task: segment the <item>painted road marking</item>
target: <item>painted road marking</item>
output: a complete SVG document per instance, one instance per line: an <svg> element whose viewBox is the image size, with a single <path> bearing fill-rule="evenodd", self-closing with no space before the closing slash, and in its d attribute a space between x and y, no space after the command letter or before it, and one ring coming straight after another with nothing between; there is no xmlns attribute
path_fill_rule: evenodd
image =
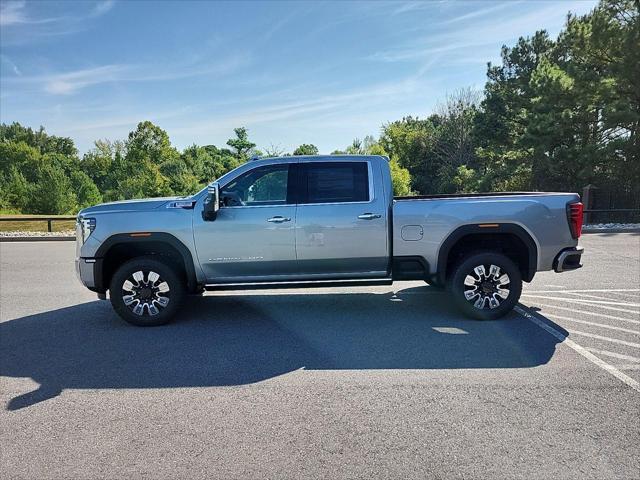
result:
<svg viewBox="0 0 640 480"><path fill-rule="evenodd" d="M627 346L635 348L640 348L640 344L623 340L602 336L595 334L580 331L571 329L567 329L570 333L584 336L600 340L616 343Z"/></svg>
<svg viewBox="0 0 640 480"><path fill-rule="evenodd" d="M602 328L614 330L637 335L640 335L640 331L633 330L620 327L617 327L599 323L582 320L575 319L568 317L552 314L546 312L543 314L547 317L551 317L583 324Z"/></svg>
<svg viewBox="0 0 640 480"><path fill-rule="evenodd" d="M568 311L574 313L584 314L598 317L627 322L640 325L640 321L612 315L604 314L597 312L593 312L571 308L558 306L554 305L536 303L536 306L557 309Z"/></svg>
<svg viewBox="0 0 640 480"><path fill-rule="evenodd" d="M577 297L595 299L607 301L613 300L617 300L616 298L606 297L588 294L575 292L566 292L570 295L579 296ZM622 299L625 300L626 302L626 299Z"/></svg>
<svg viewBox="0 0 640 480"><path fill-rule="evenodd" d="M614 307L607 305L602 305L601 302L589 301L577 299L569 298L557 297L543 296L527 294L522 294L522 296L526 296L534 298L546 299L553 300L557 300L584 305L596 306L605 309L640 315L640 311L625 309Z"/></svg>
<svg viewBox="0 0 640 480"><path fill-rule="evenodd" d="M602 360L569 338L564 334L549 325L536 314L528 312L520 306L516 306L515 310L523 316L558 339L563 344L567 346L591 362L614 376L635 390L640 392L640 383L613 366Z"/></svg>
<svg viewBox="0 0 640 480"><path fill-rule="evenodd" d="M634 300L638 299L640 296L640 294L638 294L634 292L622 292L614 291L609 293L615 296L621 296L623 300L627 300L629 296L630 298Z"/></svg>
<svg viewBox="0 0 640 480"><path fill-rule="evenodd" d="M584 347L589 351L595 354L598 354L615 358L622 360L633 362L640 362L640 358L609 351L588 347Z"/></svg>
<svg viewBox="0 0 640 480"><path fill-rule="evenodd" d="M560 291L556 290L545 290L529 291L529 293L577 293L584 292L588 293L592 292L595 293L600 292L604 293L609 292L640 292L640 289L586 289L584 290L564 290Z"/></svg>
<svg viewBox="0 0 640 480"><path fill-rule="evenodd" d="M625 364L621 365L616 365L615 367L621 370L640 370L640 364L632 364L628 365Z"/></svg>
<svg viewBox="0 0 640 480"><path fill-rule="evenodd" d="M561 297L552 297L548 296L525 294L521 294L524 296L531 296L539 298L555 299L560 300L580 303L600 305L614 305L619 306L640 307L640 303L618 302L606 301L594 300L580 299Z"/></svg>

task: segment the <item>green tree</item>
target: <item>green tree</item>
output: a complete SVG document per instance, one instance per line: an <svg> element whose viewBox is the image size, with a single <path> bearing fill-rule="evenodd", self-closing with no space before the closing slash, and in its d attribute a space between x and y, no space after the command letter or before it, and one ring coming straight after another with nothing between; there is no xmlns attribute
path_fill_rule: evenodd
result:
<svg viewBox="0 0 640 480"><path fill-rule="evenodd" d="M32 187L21 172L15 166L11 166L6 174L0 174L0 207L4 210L15 210L19 212L24 210L28 203L30 195L30 190Z"/></svg>
<svg viewBox="0 0 640 480"><path fill-rule="evenodd" d="M171 145L168 134L161 128L148 121L138 123L136 130L129 133L124 152L116 151L112 161L112 168L107 183L114 186L113 190L108 191L106 195L110 200L119 199L166 196L174 193L171 187L171 181L164 176L161 171L161 165L179 160L179 152ZM181 182L177 178L176 183Z"/></svg>
<svg viewBox="0 0 640 480"><path fill-rule="evenodd" d="M29 190L29 194L26 207L30 213L43 214L71 214L76 212L78 207L76 196L73 192L71 182L65 173L62 168L47 164L40 165L35 173L36 179L33 186Z"/></svg>
<svg viewBox="0 0 640 480"><path fill-rule="evenodd" d="M513 48L502 47L502 65L489 67L484 100L475 121L479 172L493 188L522 183L522 179L528 179L527 189L578 190L590 183L631 190L640 184L640 157L638 139L640 116L640 23L637 3L630 0L604 0L589 14L582 16L569 16L566 27L555 42L542 30L530 38L521 38Z"/></svg>
<svg viewBox="0 0 640 480"><path fill-rule="evenodd" d="M252 150L255 148L256 144L249 141L247 129L244 127L234 128L234 132L237 138L227 140L227 144L234 149L237 157L245 161L249 156Z"/></svg>
<svg viewBox="0 0 640 480"><path fill-rule="evenodd" d="M470 89L461 89L448 96L444 102L438 107L438 112L430 118L435 127L435 141L433 151L434 159L435 178L433 183L436 193L453 193L458 192L460 187L456 179L460 172L476 168L477 162L475 151L476 147L474 131L474 120L480 98L479 93ZM462 171L460 167L466 167Z"/></svg>
<svg viewBox="0 0 640 480"><path fill-rule="evenodd" d="M302 144L295 149L293 153L294 156L309 155L318 155L319 152L318 149L315 145L311 144Z"/></svg>
<svg viewBox="0 0 640 480"><path fill-rule="evenodd" d="M162 162L176 158L178 154L174 147L172 147L167 132L149 121L145 121L138 124L136 129L128 134L126 158L129 162L133 162L145 160L157 165L161 164Z"/></svg>
<svg viewBox="0 0 640 480"><path fill-rule="evenodd" d="M411 176L408 170L400 165L396 158L392 157L389 163L394 196L406 196L412 194L411 185ZM373 136L367 135L362 141L357 138L345 150L345 152L333 153L340 154L346 153L352 155L377 155L389 158L388 153L380 143L376 141Z"/></svg>
<svg viewBox="0 0 640 480"><path fill-rule="evenodd" d="M126 153L125 143L121 141L98 140L94 142L94 148L85 153L80 164L81 170L89 176L99 189L103 193L117 189L117 170L123 167L123 158Z"/></svg>
<svg viewBox="0 0 640 480"><path fill-rule="evenodd" d="M410 117L406 117L400 120L383 125L379 143L390 157L397 161L399 166L408 170L411 177L411 190L424 194L436 192L438 166L434 151L437 138L436 127L431 119L421 119Z"/></svg>
<svg viewBox="0 0 640 480"><path fill-rule="evenodd" d="M25 127L15 121L12 125L0 124L0 142L7 142L18 143L23 142L28 145L35 148L42 154L49 153L56 153L70 157L77 157L77 151L71 138L54 136L46 134L44 127L41 126L37 131L29 127Z"/></svg>
<svg viewBox="0 0 640 480"><path fill-rule="evenodd" d="M102 196L96 185L87 174L81 171L73 171L70 176L71 187L76 197L76 203L79 208L83 208L101 203L102 201Z"/></svg>
<svg viewBox="0 0 640 480"><path fill-rule="evenodd" d="M169 187L174 194L181 195L189 195L195 193L199 188L200 184L197 178L182 157L166 161L160 165L160 172L168 181Z"/></svg>
<svg viewBox="0 0 640 480"><path fill-rule="evenodd" d="M412 194L411 185L411 177L408 170L400 166L396 159L392 158L389 163L393 188L393 192L395 196L407 196Z"/></svg>

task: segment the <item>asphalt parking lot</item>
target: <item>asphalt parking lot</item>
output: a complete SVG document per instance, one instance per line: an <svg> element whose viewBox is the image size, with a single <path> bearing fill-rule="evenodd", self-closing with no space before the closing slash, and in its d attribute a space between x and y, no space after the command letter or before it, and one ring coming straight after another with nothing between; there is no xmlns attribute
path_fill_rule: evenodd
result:
<svg viewBox="0 0 640 480"><path fill-rule="evenodd" d="M73 274L73 242L0 243L0 475L4 478L367 478L640 478L640 234L586 234L581 241L586 250L583 270L564 274L541 273L525 288L519 309L506 319L492 322L469 321L452 308L444 294L420 282L402 282L390 287L216 293L193 299L179 321L165 327L142 329L125 325L109 307L80 285Z"/></svg>

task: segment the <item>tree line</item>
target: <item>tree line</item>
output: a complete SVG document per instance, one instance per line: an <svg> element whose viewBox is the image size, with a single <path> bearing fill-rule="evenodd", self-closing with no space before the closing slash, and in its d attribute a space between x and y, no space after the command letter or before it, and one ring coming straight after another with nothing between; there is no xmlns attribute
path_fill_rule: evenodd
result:
<svg viewBox="0 0 640 480"><path fill-rule="evenodd" d="M602 0L592 12L583 16L570 15L557 39L551 39L544 30L519 40L514 46L501 48L501 65L488 65L484 92L463 89L446 97L433 114L425 118L407 117L382 125L379 137L368 136L332 153L389 155L395 195L489 191L530 190L579 191L587 184L636 192L640 189L640 21L637 3L632 0ZM255 155L303 155L319 153L313 144L302 144L290 154L273 145L259 152L245 128L236 128L224 147L192 145L181 151L172 146L168 134L158 126L144 120L122 141L97 140L94 147L81 157L70 138L48 135L42 127L37 130L16 123L0 125L0 209L7 212L62 214L104 201L155 196L188 195Z"/></svg>

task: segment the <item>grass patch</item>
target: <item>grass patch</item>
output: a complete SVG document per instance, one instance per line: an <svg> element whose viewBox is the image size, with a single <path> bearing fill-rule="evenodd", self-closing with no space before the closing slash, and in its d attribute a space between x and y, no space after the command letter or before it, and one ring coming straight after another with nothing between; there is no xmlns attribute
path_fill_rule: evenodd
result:
<svg viewBox="0 0 640 480"><path fill-rule="evenodd" d="M0 221L0 232L17 231L40 232L48 232L47 221L45 220L31 220L29 221ZM55 232L66 231L75 229L75 220L55 220L55 216L48 215L50 216L43 216L43 218L49 217L54 219L52 222L52 231ZM16 215L0 213L3 218L8 218L33 217L38 215Z"/></svg>

